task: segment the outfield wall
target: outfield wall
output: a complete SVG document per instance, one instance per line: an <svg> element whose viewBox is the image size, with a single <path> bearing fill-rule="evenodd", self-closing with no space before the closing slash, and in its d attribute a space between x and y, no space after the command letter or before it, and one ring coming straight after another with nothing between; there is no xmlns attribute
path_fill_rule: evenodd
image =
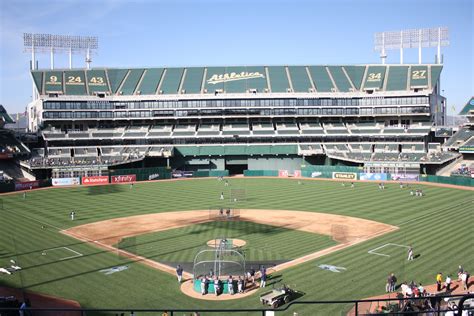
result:
<svg viewBox="0 0 474 316"><path fill-rule="evenodd" d="M290 177L322 179L333 179L350 181L354 180L377 181L418 181L430 183L435 183L459 186L474 187L474 179L470 178L456 177L447 177L431 175L415 175L414 178L402 179L397 178L401 175L383 174L369 174L363 173L361 169L357 167L341 166L314 166L306 167L301 170L297 169L294 164L285 164L282 166L290 166L294 169L262 170L244 170L244 176L251 177ZM187 178L220 177L229 176L229 170L209 170L187 171L174 171L165 167L155 167L151 168L119 169L110 170L110 175L103 177L84 177L80 179L80 183L74 183L77 185L87 185L108 184L127 183L139 181L144 181L168 179ZM21 183L9 182L7 183L0 183L0 193L29 190L29 185L22 185ZM58 182L53 179L38 180L38 185L33 188L40 188L54 186L66 185L68 184L53 184ZM263 163L264 159L258 162Z"/></svg>

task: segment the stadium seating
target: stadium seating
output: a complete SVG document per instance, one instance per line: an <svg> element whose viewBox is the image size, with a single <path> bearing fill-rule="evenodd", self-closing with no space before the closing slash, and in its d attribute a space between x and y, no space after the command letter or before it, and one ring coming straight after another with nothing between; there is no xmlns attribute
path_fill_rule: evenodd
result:
<svg viewBox="0 0 474 316"><path fill-rule="evenodd" d="M336 87L335 88L328 73L326 67L322 66L311 66L309 67L308 67L316 89L316 91L321 92L328 92L335 91Z"/></svg>
<svg viewBox="0 0 474 316"><path fill-rule="evenodd" d="M268 69L269 79L271 92L278 93L288 92L290 88L290 84L289 83L288 78L285 67L281 66L269 66Z"/></svg>
<svg viewBox="0 0 474 316"><path fill-rule="evenodd" d="M313 88L310 80L307 73L306 68L307 67L301 66L289 66L288 69L290 76L294 92L308 92Z"/></svg>
<svg viewBox="0 0 474 316"><path fill-rule="evenodd" d="M348 92L352 90L352 87L346 75L345 74L342 66L327 66L328 70L331 74L338 91L343 92Z"/></svg>
<svg viewBox="0 0 474 316"><path fill-rule="evenodd" d="M474 129L470 129L467 127L463 127L450 138L450 139L442 146L450 148L449 147L457 148L461 146L472 137L474 137Z"/></svg>
<svg viewBox="0 0 474 316"><path fill-rule="evenodd" d="M156 94L158 87L158 85L161 79L163 73L163 69L161 68L152 68L150 69L146 69L142 79L137 88L137 94L144 95Z"/></svg>

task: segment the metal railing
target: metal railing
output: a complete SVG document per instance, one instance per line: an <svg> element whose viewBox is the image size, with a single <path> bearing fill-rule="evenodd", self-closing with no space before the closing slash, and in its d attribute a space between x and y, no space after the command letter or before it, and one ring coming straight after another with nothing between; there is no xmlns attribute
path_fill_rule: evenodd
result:
<svg viewBox="0 0 474 316"><path fill-rule="evenodd" d="M78 315L83 316L90 315L95 313L102 314L106 313L121 316L135 316L138 314L167 313L164 315L173 316L182 315L182 313L200 313L197 315L204 315L201 313L209 313L214 314L218 313L233 314L235 313L258 314L265 316L267 312L274 312L277 316L279 312L288 312L294 309L293 315L299 315L296 309L300 306L314 305L314 310L311 312L317 312L317 307L322 305L343 304L352 304L355 306L348 312L340 312L344 314L357 316L362 315L376 315L383 312L369 311L364 308L365 311L361 312L363 304L383 303L387 304L394 301L401 307L405 306L407 302L428 299L435 299L437 302L432 309L424 311L396 311L384 312L392 315L440 315L448 311L456 311L446 306L441 306L446 298L451 301L458 301L457 308L457 315L462 315L463 311L467 311L474 312L474 294L467 294L465 295L442 295L411 298L374 299L354 300L332 301L297 301L291 302L280 308L229 309L196 309L188 308L178 309L172 308L150 309L135 309L131 308L123 309L108 309L54 308L27 308L34 315L36 311L43 315L54 315L60 312L68 312L72 315ZM21 308L0 308L0 315L9 312L19 312ZM464 307L465 300L473 300L470 306Z"/></svg>

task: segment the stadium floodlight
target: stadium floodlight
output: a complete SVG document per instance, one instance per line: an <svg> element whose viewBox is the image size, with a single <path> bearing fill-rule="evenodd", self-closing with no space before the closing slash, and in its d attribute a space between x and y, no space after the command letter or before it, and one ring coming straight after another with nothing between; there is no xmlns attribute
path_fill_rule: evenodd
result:
<svg viewBox="0 0 474 316"><path fill-rule="evenodd" d="M43 34L23 33L24 51L32 53L32 68L34 71L36 62L35 58L35 54L39 52L49 52L51 57L51 69L54 69L54 56L55 52L69 52L69 67L72 68L72 55L75 54L86 53L86 65L87 69L90 69L91 58L91 54L96 52L98 48L98 37L92 36L77 36L65 35Z"/></svg>
<svg viewBox="0 0 474 316"><path fill-rule="evenodd" d="M384 65L387 56L385 51L399 49L400 51L400 63L403 64L403 49L408 48L418 48L418 61L420 65L422 62L422 48L431 47L437 47L437 63L441 64L441 46L449 46L449 33L447 27L439 27L435 28L413 29L406 30L375 33L374 42L374 47L375 51L380 51L380 56Z"/></svg>

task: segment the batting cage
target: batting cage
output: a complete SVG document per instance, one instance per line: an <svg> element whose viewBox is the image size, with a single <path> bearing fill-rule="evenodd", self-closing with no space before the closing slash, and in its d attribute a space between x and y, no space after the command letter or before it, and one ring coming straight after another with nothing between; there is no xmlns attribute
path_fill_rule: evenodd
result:
<svg viewBox="0 0 474 316"><path fill-rule="evenodd" d="M213 280L219 280L223 285L221 291L223 293L229 293L228 280L230 277L237 282L238 278L245 279L245 260L244 256L237 246L233 246L232 239L223 238L215 238L214 243L209 244L197 253L194 259L193 266L193 275L194 289L199 292L201 291L201 283L206 282L213 283ZM215 291L213 284L212 286L207 287L206 291L211 293Z"/></svg>

